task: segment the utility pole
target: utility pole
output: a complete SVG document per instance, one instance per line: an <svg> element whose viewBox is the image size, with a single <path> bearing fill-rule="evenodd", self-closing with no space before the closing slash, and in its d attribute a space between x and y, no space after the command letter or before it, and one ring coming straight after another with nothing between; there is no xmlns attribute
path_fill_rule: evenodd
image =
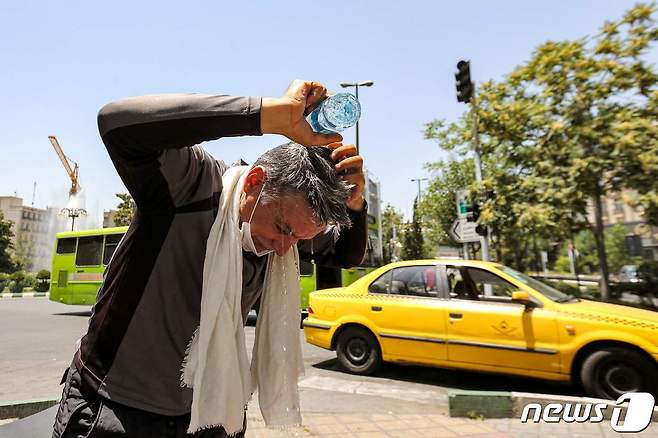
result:
<svg viewBox="0 0 658 438"><path fill-rule="evenodd" d="M470 61L461 60L457 64L457 72L455 75L456 80L457 98L458 102L471 103L471 111L473 131L473 146L475 166L476 180L478 183L482 181L482 167L479 149L478 114L477 102L475 98L475 84L471 81L470 70ZM481 239L482 261L489 261L488 227L485 234Z"/></svg>

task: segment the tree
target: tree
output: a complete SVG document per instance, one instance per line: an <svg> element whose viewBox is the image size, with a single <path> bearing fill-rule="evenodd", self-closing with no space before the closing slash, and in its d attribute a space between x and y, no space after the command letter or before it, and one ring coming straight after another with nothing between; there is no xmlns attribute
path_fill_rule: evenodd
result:
<svg viewBox="0 0 658 438"><path fill-rule="evenodd" d="M549 152L548 162L556 174L571 175L580 192L589 198L594 212L593 230L596 241L601 279L601 294L604 299L609 296L608 270L602 216L602 197L609 193L632 187L637 172L649 165L651 174L656 175L655 159L646 161L647 146L641 138L651 136L646 127L655 126L655 118L638 121L652 111L646 111L658 80L650 64L642 58L652 43L658 40L658 28L652 16L656 6L640 4L628 11L622 19L604 24L600 33L592 37L575 41L549 42L539 47L529 62L510 75L510 82L527 97L540 102L548 111L546 119L552 122L545 147ZM568 152L562 148L555 145L566 144Z"/></svg>
<svg viewBox="0 0 658 438"><path fill-rule="evenodd" d="M17 265L10 255L9 250L13 249L12 241L14 234L11 228L13 222L9 220L5 220L2 211L0 211L0 273L11 273L17 270Z"/></svg>
<svg viewBox="0 0 658 438"><path fill-rule="evenodd" d="M114 217L114 221L116 226L128 226L132 220L134 216L136 205L133 199L129 193L117 193L116 195L121 201L117 207L117 211Z"/></svg>
<svg viewBox="0 0 658 438"><path fill-rule="evenodd" d="M634 188L636 195L631 201L637 207L641 207L647 222L652 225L658 226L658 91L653 91L649 97L646 107L638 110L640 117L633 117L623 125L624 135L636 139L637 143L644 145L640 151L628 153L637 153L636 159L637 167L635 171L629 175L629 186Z"/></svg>
<svg viewBox="0 0 658 438"><path fill-rule="evenodd" d="M529 236L565 240L576 222L586 222L588 202L594 210L594 223L586 223L594 232L602 281L601 290L603 299L608 297L608 263L606 257L601 200L606 194L626 188L638 190L638 203L644 206L649 220L658 213L658 170L656 124L656 93L657 75L643 57L651 43L658 39L658 29L653 18L655 7L641 4L628 11L619 21L606 23L599 34L575 41L547 42L536 50L529 61L516 69L501 83L487 82L481 85L478 95L480 140L485 172L484 181L473 189L481 195L494 191L493 202L486 201L482 221L489 225L505 247L517 248L515 254L522 254L519 244L527 245ZM470 118L464 117L458 122L447 126L441 120L427 124L426 137L436 139L442 148L462 154L468 151L472 133Z"/></svg>
<svg viewBox="0 0 658 438"><path fill-rule="evenodd" d="M402 232L403 217L402 213L389 204L386 204L382 214L383 256L384 265L395 260L398 256L397 246L399 242Z"/></svg>
<svg viewBox="0 0 658 438"><path fill-rule="evenodd" d="M421 225L418 217L417 206L417 200L415 200L413 208L414 212L412 222L407 224L403 238L403 244L401 254L401 258L404 260L412 260L425 258L425 253L424 242Z"/></svg>

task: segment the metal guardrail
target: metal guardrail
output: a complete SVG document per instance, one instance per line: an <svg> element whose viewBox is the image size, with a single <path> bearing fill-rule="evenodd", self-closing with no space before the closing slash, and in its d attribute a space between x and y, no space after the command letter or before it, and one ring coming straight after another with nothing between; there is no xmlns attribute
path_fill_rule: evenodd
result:
<svg viewBox="0 0 658 438"><path fill-rule="evenodd" d="M550 273L529 273L528 275L536 279L541 280L552 280L559 281L572 284L579 284L583 286L594 285L599 285L600 276L586 275L580 275L577 277L569 275Z"/></svg>
<svg viewBox="0 0 658 438"><path fill-rule="evenodd" d="M574 281L578 281L599 282L601 276L595 275L579 275L578 277L570 275L554 273L532 272L527 274L534 278L543 278L553 280Z"/></svg>

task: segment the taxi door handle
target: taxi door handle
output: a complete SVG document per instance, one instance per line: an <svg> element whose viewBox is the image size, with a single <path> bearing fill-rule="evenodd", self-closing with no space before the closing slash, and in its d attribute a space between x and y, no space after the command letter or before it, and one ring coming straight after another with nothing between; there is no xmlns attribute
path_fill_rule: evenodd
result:
<svg viewBox="0 0 658 438"><path fill-rule="evenodd" d="M449 315L451 319L462 319L462 316L464 316L460 313L450 313Z"/></svg>
<svg viewBox="0 0 658 438"><path fill-rule="evenodd" d="M378 311L376 312L382 311L382 307L380 306L371 306L371 310L374 311Z"/></svg>

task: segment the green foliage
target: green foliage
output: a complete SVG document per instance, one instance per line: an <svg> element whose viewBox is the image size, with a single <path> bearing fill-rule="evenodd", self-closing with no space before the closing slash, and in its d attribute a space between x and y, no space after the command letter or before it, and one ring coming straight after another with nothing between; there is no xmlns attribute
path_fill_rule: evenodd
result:
<svg viewBox="0 0 658 438"><path fill-rule="evenodd" d="M605 230L604 236L608 261L611 272L617 273L624 265L635 264L639 263L639 257L631 257L625 239L627 231L623 225L617 224ZM574 241L574 245L578 253L577 262L578 270L580 274L587 274L596 273L598 269L598 258L595 238L593 233L589 230L583 230L575 235ZM567 255L567 248L568 244L565 243L561 251L561 255L556 263L555 270L561 272L570 272L570 267Z"/></svg>
<svg viewBox="0 0 658 438"><path fill-rule="evenodd" d="M570 273L571 271L571 267L569 257L565 255L562 255L557 258L553 270L559 273Z"/></svg>
<svg viewBox="0 0 658 438"><path fill-rule="evenodd" d="M23 280L24 287L33 287L35 286L37 282L33 274L26 274L24 281Z"/></svg>
<svg viewBox="0 0 658 438"><path fill-rule="evenodd" d="M117 211L114 217L114 221L116 226L128 226L132 220L136 209L136 205L134 201L129 193L117 193L116 195L121 201L117 207Z"/></svg>
<svg viewBox="0 0 658 438"><path fill-rule="evenodd" d="M421 225L417 212L417 203L415 200L414 205L414 211L412 223L407 224L403 237L403 244L401 254L401 258L404 260L414 260L426 258L424 242Z"/></svg>
<svg viewBox="0 0 658 438"><path fill-rule="evenodd" d="M453 221L457 218L456 195L457 190L468 188L474 181L474 167L473 160L469 159L460 161L439 162L428 164L426 168L432 173L425 195L418 205L418 213L423 219L426 230L426 236L430 244L435 247L439 245L453 245L457 244L450 235L449 231Z"/></svg>
<svg viewBox="0 0 658 438"><path fill-rule="evenodd" d="M606 255L607 254L610 271L616 273L625 265L639 264L641 257L634 257L630 255L628 246L625 238L627 234L626 228L622 224L617 224L605 230Z"/></svg>
<svg viewBox="0 0 658 438"><path fill-rule="evenodd" d="M36 292L45 292L49 290L50 280L51 275L49 271L44 269L39 271L36 275L36 283L34 287Z"/></svg>
<svg viewBox="0 0 658 438"><path fill-rule="evenodd" d="M403 217L402 213L389 204L386 205L382 213L382 217L383 253L383 260L384 264L390 263L394 258L395 256L399 256L399 252L398 247L400 238L402 234ZM396 228L396 239L393 239L393 229Z"/></svg>
<svg viewBox="0 0 658 438"><path fill-rule="evenodd" d="M13 248L12 241L14 234L11 228L13 221L5 220L2 211L0 211L0 273L10 273L15 271L18 269L17 264L12 258L8 251Z"/></svg>
<svg viewBox="0 0 658 438"><path fill-rule="evenodd" d="M17 271L13 273L9 277L11 281L16 282L22 283L25 280L26 274L24 271Z"/></svg>
<svg viewBox="0 0 658 438"><path fill-rule="evenodd" d="M585 287L585 291L583 292L583 296L588 296L601 299L601 292L599 286L591 285L589 285Z"/></svg>
<svg viewBox="0 0 658 438"><path fill-rule="evenodd" d="M27 287L28 278L25 272L21 271L17 271L13 273L9 277L11 281L9 287L10 291L13 293L18 293L22 292L25 287Z"/></svg>
<svg viewBox="0 0 658 438"><path fill-rule="evenodd" d="M2 293L7 286L8 286L10 281L9 276L9 274L0 272L0 293Z"/></svg>
<svg viewBox="0 0 658 438"><path fill-rule="evenodd" d="M658 262L654 261L648 261L639 265L638 270L638 275L640 280L654 287L658 287Z"/></svg>

